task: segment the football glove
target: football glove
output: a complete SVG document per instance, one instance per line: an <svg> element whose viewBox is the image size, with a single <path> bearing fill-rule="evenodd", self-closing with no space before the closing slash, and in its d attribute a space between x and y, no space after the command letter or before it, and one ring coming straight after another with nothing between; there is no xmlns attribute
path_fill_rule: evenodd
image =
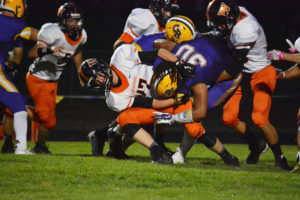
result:
<svg viewBox="0 0 300 200"><path fill-rule="evenodd" d="M7 61L6 60L4 64L5 66L5 71L6 73L11 79L15 77L14 76L18 73L18 66L14 64Z"/></svg>
<svg viewBox="0 0 300 200"><path fill-rule="evenodd" d="M196 68L195 65L188 63L182 60L178 60L177 62L176 60L176 64L175 62L177 68L182 75L184 79L192 78L194 77Z"/></svg>
<svg viewBox="0 0 300 200"><path fill-rule="evenodd" d="M190 95L190 93L186 94L180 93L175 93L175 98L174 96L175 101L175 105L184 104L188 101L189 101Z"/></svg>
<svg viewBox="0 0 300 200"><path fill-rule="evenodd" d="M152 117L155 121L156 124L168 124L170 125L174 123L174 120L173 115L172 115L168 113L156 112L154 112L152 113L156 115L153 117Z"/></svg>
<svg viewBox="0 0 300 200"><path fill-rule="evenodd" d="M290 47L289 49L290 53L298 53L298 51L292 42L288 39L286 39L286 41Z"/></svg>
<svg viewBox="0 0 300 200"><path fill-rule="evenodd" d="M284 52L283 52L279 50L273 49L275 50L272 50L267 53L267 59L272 60L278 61L282 61L283 60Z"/></svg>

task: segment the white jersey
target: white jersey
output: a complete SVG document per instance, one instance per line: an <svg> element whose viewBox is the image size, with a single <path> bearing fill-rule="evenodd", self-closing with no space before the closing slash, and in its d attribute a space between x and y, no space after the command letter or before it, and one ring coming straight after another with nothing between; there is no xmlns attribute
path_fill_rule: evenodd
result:
<svg viewBox="0 0 300 200"><path fill-rule="evenodd" d="M298 52L300 52L300 37L295 41L295 45L294 45Z"/></svg>
<svg viewBox="0 0 300 200"><path fill-rule="evenodd" d="M230 38L231 43L236 49L241 48L246 44L250 43L255 42L254 46L250 50L247 56L248 60L244 65L243 71L249 73L254 73L260 71L272 63L266 58L267 50L267 44L265 35L263 29L253 15L247 11L244 7L239 7L241 14L245 16L239 21L236 24L233 28Z"/></svg>
<svg viewBox="0 0 300 200"><path fill-rule="evenodd" d="M131 13L128 17L125 26L123 33L124 32L128 33L134 41L138 36L142 35L158 33L163 31L165 29L159 26L159 24L152 12L148 9L136 8L137 9L133 9Z"/></svg>
<svg viewBox="0 0 300 200"><path fill-rule="evenodd" d="M58 46L62 46L64 49L64 53L58 55L54 54L49 54L42 57L36 58L29 68L30 73L35 76L41 79L49 81L57 81L60 77L64 68L64 67L74 54L78 47L86 43L87 39L87 35L85 30L83 28L81 37L77 41L73 41L68 38L61 30L58 24L54 23L45 23L42 27L38 34L38 44L42 44L46 47Z"/></svg>
<svg viewBox="0 0 300 200"><path fill-rule="evenodd" d="M111 59L110 65L112 69L116 72L121 81L121 85L117 87L112 87L109 92L106 96L106 102L109 108L117 112L121 112L121 111L131 107L134 101L134 97L141 95L148 97L151 97L150 92L150 84L153 73L152 66L141 64L138 56L138 52L134 45L128 44L124 44L117 48L114 53Z"/></svg>

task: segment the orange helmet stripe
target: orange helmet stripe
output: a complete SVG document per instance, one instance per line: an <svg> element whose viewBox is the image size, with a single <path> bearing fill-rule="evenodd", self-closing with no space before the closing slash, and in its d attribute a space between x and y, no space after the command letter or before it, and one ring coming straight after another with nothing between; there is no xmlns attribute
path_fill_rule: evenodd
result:
<svg viewBox="0 0 300 200"><path fill-rule="evenodd" d="M206 15L208 21L210 21L209 12L210 8L215 1L216 0L214 0L210 2L207 8Z"/></svg>

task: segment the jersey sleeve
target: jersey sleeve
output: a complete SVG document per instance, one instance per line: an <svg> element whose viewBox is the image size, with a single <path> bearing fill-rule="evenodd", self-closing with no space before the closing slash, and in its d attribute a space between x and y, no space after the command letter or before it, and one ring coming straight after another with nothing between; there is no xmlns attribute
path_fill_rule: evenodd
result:
<svg viewBox="0 0 300 200"><path fill-rule="evenodd" d="M56 38L55 36L57 35L56 28L56 27L51 24L46 24L42 26L41 29L38 34L38 42L41 43L46 44L44 45L50 46L54 43Z"/></svg>
<svg viewBox="0 0 300 200"><path fill-rule="evenodd" d="M83 36L82 40L81 45L83 45L87 43L87 33L84 28L82 31Z"/></svg>
<svg viewBox="0 0 300 200"><path fill-rule="evenodd" d="M149 28L150 24L147 20L148 18L148 16L139 10L135 9L134 9L128 17L127 20L126 25L124 29L124 33L125 32L131 36L133 40L137 38L139 36L143 34L144 34L145 30L146 30Z"/></svg>
<svg viewBox="0 0 300 200"><path fill-rule="evenodd" d="M248 23L244 23L240 22L241 24L236 25L236 26L233 30L232 34L231 35L231 41L233 46L238 49L247 48L247 44L252 43L257 41L259 34L259 28L257 24L249 22Z"/></svg>

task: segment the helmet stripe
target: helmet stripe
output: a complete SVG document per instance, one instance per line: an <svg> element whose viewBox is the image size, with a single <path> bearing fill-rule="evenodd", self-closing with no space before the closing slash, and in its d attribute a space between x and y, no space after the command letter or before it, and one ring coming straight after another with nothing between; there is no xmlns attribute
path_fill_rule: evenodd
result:
<svg viewBox="0 0 300 200"><path fill-rule="evenodd" d="M188 27L192 34L193 36L195 33L195 28L193 24L189 21L187 19L180 17L175 17L177 16L173 17L168 21L175 21L180 22L184 24Z"/></svg>
<svg viewBox="0 0 300 200"><path fill-rule="evenodd" d="M215 1L216 0L214 0L210 2L207 8L206 15L208 21L211 21L209 14L210 7L212 6Z"/></svg>

